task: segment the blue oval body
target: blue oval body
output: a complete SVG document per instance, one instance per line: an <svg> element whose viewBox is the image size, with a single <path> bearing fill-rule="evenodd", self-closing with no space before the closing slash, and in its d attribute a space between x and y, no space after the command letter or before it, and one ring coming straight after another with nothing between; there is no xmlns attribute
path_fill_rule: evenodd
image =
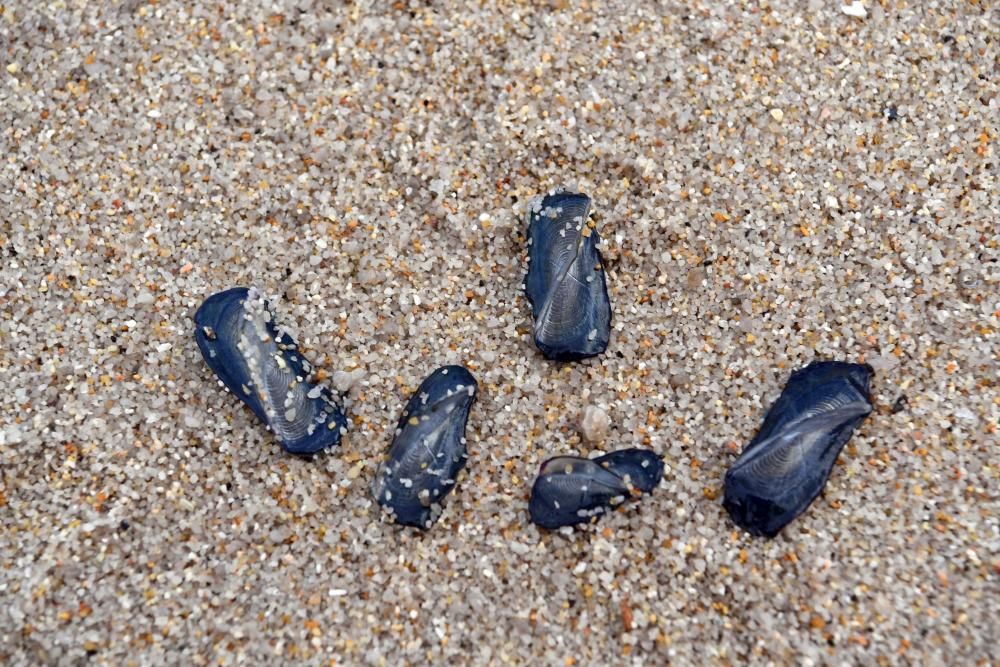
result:
<svg viewBox="0 0 1000 667"><path fill-rule="evenodd" d="M551 529L587 522L611 510L635 495L651 492L662 480L663 464L661 458L650 450L628 449L616 451L594 459L572 456L559 456L544 461L533 485L529 505L529 514L532 522L544 528Z"/></svg>
<svg viewBox="0 0 1000 667"><path fill-rule="evenodd" d="M769 410L759 431L727 472L725 482L724 506L734 521L752 534L772 537L807 508L823 489L838 455L854 431L873 409L869 387L873 371L870 366L843 362L814 362L792 374L781 395Z"/></svg>
<svg viewBox="0 0 1000 667"><path fill-rule="evenodd" d="M338 444L348 425L344 413L327 387L310 382L311 366L298 350L296 342L278 327L264 297L254 288L234 288L209 296L195 314L195 338L206 362L230 392L247 404L260 420L266 424L287 452L302 455L311 454Z"/></svg>
<svg viewBox="0 0 1000 667"><path fill-rule="evenodd" d="M529 265L525 283L526 294L532 306L534 322L533 333L535 344L546 358L563 361L577 360L598 355L606 350L610 339L611 310L602 258L598 249L600 237L592 222L588 221L591 199L583 194L559 193L546 196L531 205L528 233Z"/></svg>
<svg viewBox="0 0 1000 667"><path fill-rule="evenodd" d="M386 459L379 468L372 485L372 492L379 504L400 524L426 529L431 527L442 511L442 501L455 485L457 476L465 465L467 456L465 430L469 414L478 391L477 382L468 370L461 366L452 365L439 368L424 380L407 403L398 424Z"/></svg>

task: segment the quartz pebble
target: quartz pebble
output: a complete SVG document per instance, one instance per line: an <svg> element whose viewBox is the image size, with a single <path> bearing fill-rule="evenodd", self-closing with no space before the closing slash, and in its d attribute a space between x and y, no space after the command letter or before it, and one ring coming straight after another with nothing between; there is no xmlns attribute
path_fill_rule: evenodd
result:
<svg viewBox="0 0 1000 667"><path fill-rule="evenodd" d="M595 444L602 442L607 436L610 428L610 419L606 411L599 406L589 405L584 408L580 416L579 423L579 427L580 433L584 440L590 443Z"/></svg>
<svg viewBox="0 0 1000 667"><path fill-rule="evenodd" d="M867 15L867 11L863 3L859 0L854 0L854 1L841 7L841 11L846 15L858 18L865 18Z"/></svg>
<svg viewBox="0 0 1000 667"><path fill-rule="evenodd" d="M356 386L365 376L365 371L362 369L356 369L353 371L337 371L333 374L332 381L335 388L342 393L346 393Z"/></svg>

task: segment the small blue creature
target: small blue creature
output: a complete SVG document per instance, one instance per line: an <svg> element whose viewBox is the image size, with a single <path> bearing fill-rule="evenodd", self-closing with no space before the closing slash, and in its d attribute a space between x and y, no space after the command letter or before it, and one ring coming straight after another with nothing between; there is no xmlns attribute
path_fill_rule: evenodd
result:
<svg viewBox="0 0 1000 667"><path fill-rule="evenodd" d="M343 411L328 388L311 381L311 366L298 350L296 342L276 325L268 303L257 289L240 287L220 292L208 297L195 314L195 338L206 362L228 390L249 406L259 419L266 424L287 452L300 455L308 455L338 444L346 430L347 422Z"/></svg>

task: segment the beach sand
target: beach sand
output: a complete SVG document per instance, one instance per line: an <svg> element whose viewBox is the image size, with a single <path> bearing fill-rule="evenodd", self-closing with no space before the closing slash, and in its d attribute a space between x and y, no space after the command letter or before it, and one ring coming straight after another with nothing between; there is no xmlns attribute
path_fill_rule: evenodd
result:
<svg viewBox="0 0 1000 667"><path fill-rule="evenodd" d="M994 2L838 2L398 3L16 0L0 8L0 379L0 662L11 665L422 664L996 664L1000 657L1000 433L1000 7ZM722 478L793 370L817 358L869 362L877 408L846 446L822 495L775 539L752 538L733 524L721 506ZM194 345L192 314L207 295L236 285L258 285L330 384L345 390L350 432L339 447L306 461L286 454L246 407L221 389ZM608 353L580 363L548 363L532 345L530 309L524 295L526 208L532 197L560 186L592 196L614 309ZM386 523L368 490L406 398L436 366L463 363L476 375L481 393L468 422L469 463L435 527L426 533ZM560 452L589 455L627 447L652 447L667 465L661 488L589 527L545 533L528 522L527 496L541 461ZM588 406L604 409L610 421L603 443L583 442L578 420Z"/></svg>

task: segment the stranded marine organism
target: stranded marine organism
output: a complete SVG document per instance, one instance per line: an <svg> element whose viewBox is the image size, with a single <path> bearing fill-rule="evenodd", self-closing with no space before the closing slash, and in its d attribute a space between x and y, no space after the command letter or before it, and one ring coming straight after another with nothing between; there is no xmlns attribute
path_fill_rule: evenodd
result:
<svg viewBox="0 0 1000 667"><path fill-rule="evenodd" d="M610 338L611 311L602 259L598 247L600 238L593 221L589 219L590 198L582 194L556 193L535 200L530 207L528 236L529 252L525 289L532 308L534 320L533 333L535 344L546 358L564 361L577 360L601 354L606 350Z"/></svg>
<svg viewBox="0 0 1000 667"><path fill-rule="evenodd" d="M455 485L457 476L465 465L467 456L465 430L470 410L478 391L476 380L465 367L452 365L439 368L424 380L404 408L386 459L381 465L373 482L372 491L377 501L398 523L427 529L436 521L442 510L442 501Z"/></svg>
<svg viewBox="0 0 1000 667"><path fill-rule="evenodd" d="M551 529L586 522L611 510L632 497L650 493L661 481L664 467L661 457L648 449L624 449L592 459L574 456L558 456L544 461L534 483L529 504L529 512L532 522L544 528Z"/></svg>
<svg viewBox="0 0 1000 667"><path fill-rule="evenodd" d="M287 452L303 455L314 453L337 444L346 430L346 417L328 387L311 382L311 366L298 349L296 342L276 324L267 302L256 288L233 288L213 295L206 299L194 316L196 341L208 365L227 389L249 406L259 419L267 425Z"/></svg>
<svg viewBox="0 0 1000 667"><path fill-rule="evenodd" d="M758 432L726 474L724 505L734 521L752 534L772 537L807 508L822 490L841 450L856 428L873 409L869 386L873 371L871 366L840 362L815 362L792 374L781 395L769 410Z"/></svg>

